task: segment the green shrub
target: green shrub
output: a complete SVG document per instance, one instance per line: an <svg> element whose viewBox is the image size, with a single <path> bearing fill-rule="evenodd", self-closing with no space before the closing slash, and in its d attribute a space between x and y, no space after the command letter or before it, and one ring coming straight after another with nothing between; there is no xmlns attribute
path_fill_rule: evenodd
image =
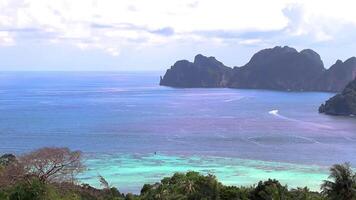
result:
<svg viewBox="0 0 356 200"><path fill-rule="evenodd" d="M46 190L46 185L39 181L39 180L34 179L29 182L20 182L10 189L9 194L9 200L45 200Z"/></svg>

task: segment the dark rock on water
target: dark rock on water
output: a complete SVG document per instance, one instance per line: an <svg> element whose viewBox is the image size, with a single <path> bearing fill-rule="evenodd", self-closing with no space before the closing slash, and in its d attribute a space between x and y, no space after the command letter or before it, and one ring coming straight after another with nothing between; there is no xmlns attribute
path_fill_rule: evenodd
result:
<svg viewBox="0 0 356 200"><path fill-rule="evenodd" d="M229 83L228 87L239 88L270 89L277 90L289 90L296 91L311 90L316 77L319 77L325 70L320 56L315 52L311 50L304 50L300 52L296 51L294 48L286 47L275 47L275 48L263 50L255 54L245 66L239 68L235 67L233 71L233 75Z"/></svg>
<svg viewBox="0 0 356 200"><path fill-rule="evenodd" d="M356 115L356 79L355 79L347 85L341 93L336 95L328 100L327 100L325 104L322 104L319 108L319 112L331 115L344 115L348 116L352 115Z"/></svg>
<svg viewBox="0 0 356 200"><path fill-rule="evenodd" d="M202 55L197 55L193 63L186 60L182 60L175 63L166 73L161 79L160 85L189 88L192 87L224 87L254 89L268 89L288 91L317 91L340 92L347 83L355 78L356 74L356 58L351 58L343 62L338 60L330 69L326 70L320 57L315 51L308 49L303 50L299 52L295 49L287 46L283 47L276 47L262 50L256 53L246 65L239 67L230 68L218 61L213 57L206 57Z"/></svg>
<svg viewBox="0 0 356 200"><path fill-rule="evenodd" d="M227 81L230 74L231 68L227 67L213 57L206 57L199 54L195 58L193 63L186 60L177 61L166 73L162 79L161 77L160 85L163 85L175 87L182 87L186 88L193 87L224 87Z"/></svg>

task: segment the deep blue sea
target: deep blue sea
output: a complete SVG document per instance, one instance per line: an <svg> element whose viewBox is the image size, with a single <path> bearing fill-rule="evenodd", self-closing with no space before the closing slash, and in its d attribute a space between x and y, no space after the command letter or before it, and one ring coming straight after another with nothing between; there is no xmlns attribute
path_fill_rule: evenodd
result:
<svg viewBox="0 0 356 200"><path fill-rule="evenodd" d="M327 116L318 112L318 106L334 94L314 92L283 92L263 90L221 89L177 89L159 86L159 76L164 73L151 72L1 72L0 80L0 152L24 153L45 146L63 146L84 152L87 171L80 176L80 180L98 187L97 175L101 174L122 191L138 192L143 183L152 183L175 172L193 170L205 173L213 173L224 183L234 185L245 185L252 184L261 179L276 178L293 187L308 185L313 189L317 190L322 179L327 177L328 167L333 164L347 161L356 166L356 118Z"/></svg>

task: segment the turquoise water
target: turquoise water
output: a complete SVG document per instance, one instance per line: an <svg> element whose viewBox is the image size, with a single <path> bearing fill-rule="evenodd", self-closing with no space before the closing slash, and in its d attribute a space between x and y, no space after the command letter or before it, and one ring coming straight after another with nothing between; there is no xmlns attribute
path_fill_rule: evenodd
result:
<svg viewBox="0 0 356 200"><path fill-rule="evenodd" d="M81 175L81 181L99 186L97 179L99 173L122 191L138 192L144 183L152 183L178 171L196 170L205 173L213 173L225 184L241 185L252 184L262 179L276 178L293 187L306 185L317 190L322 179L327 177L328 167L335 163L349 161L354 167L356 163L356 118L326 116L317 112L318 106L334 94L328 93L309 92L301 93L258 90L216 89L177 89L158 86L159 73L155 73L63 72L25 72L17 73L5 72L0 74L0 152L11 152L19 154L45 146L64 146L84 152L88 171Z"/></svg>
<svg viewBox="0 0 356 200"><path fill-rule="evenodd" d="M307 185L313 190L319 190L321 182L327 178L327 168L315 165L303 165L255 160L222 157L210 156L172 156L152 154L150 155L119 155L101 156L87 161L88 166L94 166L87 172L81 176L81 181L100 187L96 178L100 175L106 178L111 184L124 189L124 191L138 192L143 183L153 183L157 182L163 178L177 172L197 171L206 174L214 174L222 183L230 185L252 185L257 183L261 180L266 180L269 178L273 178L277 179L282 183L294 188Z"/></svg>

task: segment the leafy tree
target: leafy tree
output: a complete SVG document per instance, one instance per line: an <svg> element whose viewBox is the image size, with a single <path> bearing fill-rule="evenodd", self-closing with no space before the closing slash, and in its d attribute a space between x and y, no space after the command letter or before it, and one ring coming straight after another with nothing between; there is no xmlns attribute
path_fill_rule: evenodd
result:
<svg viewBox="0 0 356 200"><path fill-rule="evenodd" d="M273 179L267 179L269 180L263 182L261 181L259 182L257 186L251 193L251 199L256 200L283 200L287 199L288 194L288 190L286 186L282 186L277 180Z"/></svg>
<svg viewBox="0 0 356 200"><path fill-rule="evenodd" d="M140 198L138 196L131 193L129 193L125 196L125 200L139 200Z"/></svg>
<svg viewBox="0 0 356 200"><path fill-rule="evenodd" d="M247 200L250 198L248 198L251 191L251 188L240 187L232 186L221 186L220 193L220 199L223 200Z"/></svg>
<svg viewBox="0 0 356 200"><path fill-rule="evenodd" d="M302 188L293 189L289 192L290 196L289 198L295 200L323 200L324 198L317 192L313 192L311 191L306 187Z"/></svg>
<svg viewBox="0 0 356 200"><path fill-rule="evenodd" d="M349 163L345 163L343 164L336 164L331 167L330 170L329 180L324 180L324 182L321 187L322 193L330 199L333 200L355 200L356 198L356 176L353 172L351 168Z"/></svg>
<svg viewBox="0 0 356 200"><path fill-rule="evenodd" d="M220 183L216 180L215 176L210 175L204 176L196 172L187 172L186 174L182 173L176 173L171 177L162 178L161 183L157 183L152 185L145 184L141 191L141 195L142 199L188 199L186 200L195 199L219 199L219 195Z"/></svg>

